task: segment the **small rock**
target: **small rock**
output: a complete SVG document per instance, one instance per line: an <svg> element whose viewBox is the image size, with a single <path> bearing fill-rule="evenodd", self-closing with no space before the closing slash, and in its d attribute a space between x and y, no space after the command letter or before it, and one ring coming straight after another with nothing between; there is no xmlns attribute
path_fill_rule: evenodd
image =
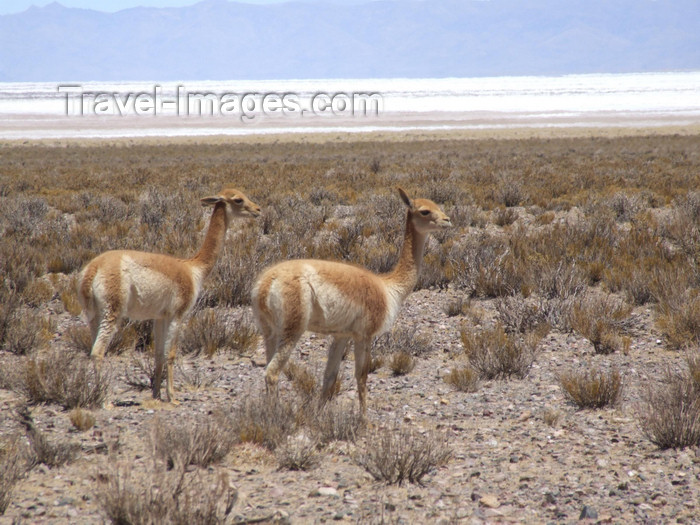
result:
<svg viewBox="0 0 700 525"><path fill-rule="evenodd" d="M591 507L587 505L582 508L579 518L579 520L588 519L596 519L598 518L598 514L596 510Z"/></svg>
<svg viewBox="0 0 700 525"><path fill-rule="evenodd" d="M484 506L493 509L500 507L500 503L495 495L490 494L486 494L479 499L479 503Z"/></svg>
<svg viewBox="0 0 700 525"><path fill-rule="evenodd" d="M532 417L532 412L528 410L526 410L519 416L518 421L522 422L528 420Z"/></svg>
<svg viewBox="0 0 700 525"><path fill-rule="evenodd" d="M327 496L338 497L338 492L335 488L331 487L321 487L314 490L309 495L313 497L322 496Z"/></svg>

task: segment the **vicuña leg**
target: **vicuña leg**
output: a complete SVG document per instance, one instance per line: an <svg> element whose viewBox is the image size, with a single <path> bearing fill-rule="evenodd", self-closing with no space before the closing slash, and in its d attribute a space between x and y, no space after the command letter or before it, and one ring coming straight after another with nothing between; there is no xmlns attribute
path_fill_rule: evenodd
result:
<svg viewBox="0 0 700 525"><path fill-rule="evenodd" d="M104 356L107 348L117 330L118 317L108 310L107 312L101 312L94 318L90 321L91 331L94 335L93 346L91 352L91 357L101 360Z"/></svg>
<svg viewBox="0 0 700 525"><path fill-rule="evenodd" d="M158 319L154 321L153 329L154 351L155 367L152 388L152 394L155 399L160 399L160 389L162 381L163 370L165 359L165 344L167 320L163 319Z"/></svg>
<svg viewBox="0 0 700 525"><path fill-rule="evenodd" d="M366 413L366 397L367 391L366 387L371 359L370 354L371 344L371 340L355 339L354 342L355 369L355 375L357 383L358 393L361 413L364 417Z"/></svg>
<svg viewBox="0 0 700 525"><path fill-rule="evenodd" d="M286 365L291 354L300 338L304 330L295 334L289 334L283 338L278 350L273 355L266 367L265 374L266 390L268 394L276 394L279 375Z"/></svg>
<svg viewBox="0 0 700 525"><path fill-rule="evenodd" d="M320 401L321 405L330 400L334 393L338 372L349 338L343 337L334 337L328 350L328 355L327 364L325 369L321 396Z"/></svg>
<svg viewBox="0 0 700 525"><path fill-rule="evenodd" d="M172 403L176 403L174 392L174 386L173 369L177 351L177 339L180 322L179 319L173 319L166 325L166 334L164 344L164 348L167 349L168 354L167 363L167 386L166 390L167 400Z"/></svg>

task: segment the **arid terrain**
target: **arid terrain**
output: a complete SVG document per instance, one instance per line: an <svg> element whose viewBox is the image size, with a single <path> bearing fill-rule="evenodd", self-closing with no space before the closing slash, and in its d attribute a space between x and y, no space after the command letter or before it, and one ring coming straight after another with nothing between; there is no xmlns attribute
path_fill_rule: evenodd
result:
<svg viewBox="0 0 700 525"><path fill-rule="evenodd" d="M268 137L261 139L143 140L0 144L0 419L0 523L574 523L698 523L700 514L700 136L694 131L641 134L612 130L533 134L442 134ZM343 361L340 393L322 411L316 407L328 340L306 333L294 352L277 399L264 396L264 350L250 314L250 290L255 276L271 263L291 258L314 257L347 261L384 273L398 260L405 211L395 187L438 202L452 219L453 228L430 237L418 286L404 304L393 331L374 344L375 370L369 375L367 421L359 419L352 351ZM198 202L230 183L263 207L261 218L232 222L223 252L181 334L175 378L177 405L151 400L150 323L127 323L98 370L88 358L91 341L75 295L76 274L89 259L110 248L138 249L189 257L199 249L211 213ZM583 386L584 395L572 395L571 384Z"/></svg>

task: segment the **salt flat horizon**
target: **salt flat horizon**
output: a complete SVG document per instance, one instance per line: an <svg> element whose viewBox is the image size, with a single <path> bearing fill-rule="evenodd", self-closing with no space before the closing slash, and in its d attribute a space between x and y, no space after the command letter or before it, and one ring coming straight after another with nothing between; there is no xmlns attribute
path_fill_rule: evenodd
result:
<svg viewBox="0 0 700 525"><path fill-rule="evenodd" d="M621 130L654 130L667 129L683 133L696 133L700 125L700 72L573 75L550 77L508 77L425 79L322 79L318 80L166 82L0 83L0 140L113 139L200 137L232 137L343 133L476 133L520 130L524 132L599 129L615 133Z"/></svg>

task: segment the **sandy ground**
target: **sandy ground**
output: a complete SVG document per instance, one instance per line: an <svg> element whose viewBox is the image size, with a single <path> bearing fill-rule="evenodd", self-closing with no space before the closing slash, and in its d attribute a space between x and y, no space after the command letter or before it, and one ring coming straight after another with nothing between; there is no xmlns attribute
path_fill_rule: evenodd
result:
<svg viewBox="0 0 700 525"><path fill-rule="evenodd" d="M409 296L397 322L398 327L414 326L432 339L432 352L419 358L415 370L400 378L384 367L369 379L369 421L375 427L391 421L420 432L440 432L454 452L452 461L425 477L423 485L392 486L375 480L353 460L357 452L373 445L362 438L356 444L337 442L322 451L319 465L308 472L279 471L275 457L263 448L240 445L221 465L240 492L234 514L240 522L274 523L268 517L282 517L277 523L568 523L578 522L584 509L590 517L583 523L700 523L700 450L660 451L645 438L636 416L640 390L665 367L682 368L684 356L662 348L650 308L642 307L633 311L630 352L598 357L583 337L552 331L542 342L535 365L526 380L484 381L476 393L457 392L443 381L460 351L459 328L463 318L446 316L442 307L462 292L451 290L421 290ZM108 459L95 447L120 437L119 459L145 471L149 431L161 415L176 420L220 408L230 409L246 397L263 390L262 345L253 354L239 358L224 355L190 364L212 379L212 386L198 391L183 391L182 375L176 377L181 404L177 406L153 406L148 394L130 389L123 381L123 370L129 365L128 358L114 358L112 365L119 371L107 407L95 411L97 425L83 434L72 429L66 412L55 406L35 407L34 419L50 440L78 442L84 451L76 462L59 468L37 467L20 483L1 523L104 523L105 517L95 497L96 482ZM642 135L674 133L700 135L700 123L678 126L667 123L652 127L534 127L509 129L380 131L360 136L362 140L386 139L405 140L433 137L456 138L498 138ZM557 379L559 373L586 363L615 365L622 371L626 387L620 406L598 411L580 411L566 403ZM101 139L101 143L155 142L308 141L358 140L358 135L336 132L215 137ZM324 364L326 340L306 335L293 357L320 377ZM341 402L356 403L351 358L344 363ZM52 344L61 345L66 328L81 321L55 307L59 331ZM0 413L7 415L22 401L15 393L0 389ZM482 311L486 319L495 314L494 300L474 300L472 308ZM48 139L40 142L57 146L91 144L93 140ZM0 430L6 432L14 425L9 417L2 417ZM4 355L0 366L15 366L12 356ZM555 422L547 422L551 413L559 414ZM283 381L282 390L289 393L289 381Z"/></svg>
<svg viewBox="0 0 700 525"><path fill-rule="evenodd" d="M337 117L289 118L265 118L249 123L241 123L239 119L222 117L135 117L54 117L30 115L0 116L0 142L59 144L93 141L113 143L196 142L218 143L227 142L314 142L368 140L412 140L430 138L476 139L483 138L566 137L690 134L700 134L700 115L664 115L639 112L604 112L574 116L552 114L544 115L505 113L454 113L384 114L379 116L349 119Z"/></svg>

